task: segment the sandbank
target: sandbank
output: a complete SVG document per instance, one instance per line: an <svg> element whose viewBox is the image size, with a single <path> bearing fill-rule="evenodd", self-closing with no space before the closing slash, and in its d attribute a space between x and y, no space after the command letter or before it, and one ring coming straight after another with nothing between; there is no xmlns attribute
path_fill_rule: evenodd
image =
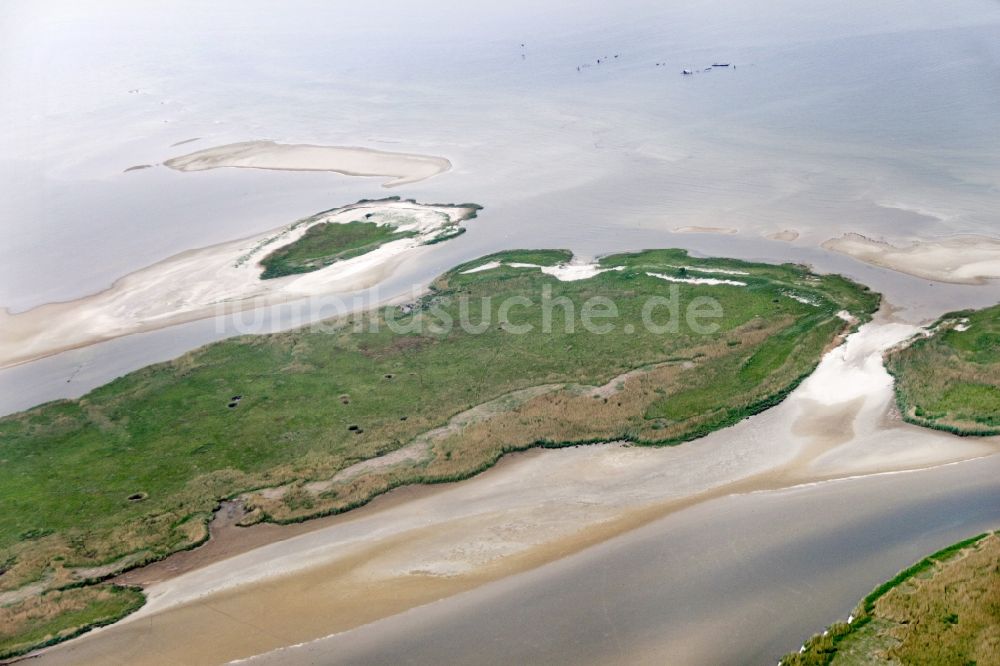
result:
<svg viewBox="0 0 1000 666"><path fill-rule="evenodd" d="M700 226L684 226L673 228L673 233L688 233L711 234L717 234L730 235L738 233L738 229L730 227Z"/></svg>
<svg viewBox="0 0 1000 666"><path fill-rule="evenodd" d="M904 248L855 233L848 233L838 238L828 240L822 244L824 248L847 255L864 262L933 281L977 285L987 284L989 280L1000 278L1000 239L982 236L965 236L929 241L915 241Z"/></svg>
<svg viewBox="0 0 1000 666"><path fill-rule="evenodd" d="M124 277L103 292L69 302L46 304L16 315L0 308L0 367L6 367L108 339L186 322L318 295L372 287L390 274L408 252L457 228L458 224L472 217L477 210L474 206L425 205L410 201L389 199L353 204L321 213L261 234L179 254ZM335 263L317 271L261 281L259 261L273 250L299 239L310 227L324 222L343 223L359 219L394 225L398 230L416 232L415 236L389 242L368 253Z"/></svg>
<svg viewBox="0 0 1000 666"><path fill-rule="evenodd" d="M311 145L307 144L282 144L271 141L249 141L219 146L172 158L164 162L165 166L181 171L197 171L224 167L305 171L329 171L354 176L375 176L390 177L382 186L394 187L423 180L447 171L451 168L451 162L446 158L424 155L381 151L367 148Z"/></svg>
<svg viewBox="0 0 1000 666"><path fill-rule="evenodd" d="M764 237L770 240L776 240L788 242L795 241L800 235L798 231L789 229L783 230L767 234Z"/></svg>

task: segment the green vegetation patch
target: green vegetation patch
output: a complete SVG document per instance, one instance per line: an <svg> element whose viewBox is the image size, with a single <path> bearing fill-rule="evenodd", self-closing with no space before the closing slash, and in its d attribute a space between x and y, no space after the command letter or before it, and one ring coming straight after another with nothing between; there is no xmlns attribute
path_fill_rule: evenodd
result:
<svg viewBox="0 0 1000 666"><path fill-rule="evenodd" d="M229 339L123 376L79 399L52 402L0 420L0 562L11 562L0 578L0 591L46 577L62 585L76 580L72 568L149 561L205 539L204 525L218 501L262 488L291 485L291 492L253 505L256 518L288 521L348 510L395 486L462 479L490 466L506 452L527 448L624 439L651 445L675 444L726 426L778 402L814 368L822 354L848 326L836 313L847 309L863 323L878 306L879 296L838 276L813 276L805 268L690 258L682 251L657 251L608 257L600 265L610 269L586 280L561 281L534 268L501 267L467 274L463 271L489 262L555 264L571 258L566 251L517 251L484 257L442 275L419 302L325 323L322 327ZM405 447L459 415L489 403L493 408L429 443L425 455L411 464L349 477L349 483L307 493L303 482L328 479L347 466ZM670 283L646 273L678 271L684 265L739 270L745 286ZM618 313L584 325L583 312L606 313L613 307ZM810 304L786 296L789 291L809 295ZM713 316L690 319L691 308ZM692 320L708 326L695 331Z"/></svg>
<svg viewBox="0 0 1000 666"><path fill-rule="evenodd" d="M876 663L945 665L996 664L1000 642L1000 533L979 535L952 545L921 560L880 585L862 600L854 611L850 623L837 623L808 640L801 651L787 655L779 662L784 666L853 666Z"/></svg>
<svg viewBox="0 0 1000 666"><path fill-rule="evenodd" d="M905 419L916 424L949 431L961 435L987 435L1000 434L1000 305L981 310L950 313L937 322L930 337L917 338L905 347L894 350L887 355L886 366L895 377L897 401Z"/></svg>
<svg viewBox="0 0 1000 666"><path fill-rule="evenodd" d="M324 222L312 226L297 240L268 254L260 263L264 268L260 279L270 279L288 275L315 271L337 262L366 254L389 242L416 236L416 231L397 231L393 225L362 221L352 221L345 223Z"/></svg>

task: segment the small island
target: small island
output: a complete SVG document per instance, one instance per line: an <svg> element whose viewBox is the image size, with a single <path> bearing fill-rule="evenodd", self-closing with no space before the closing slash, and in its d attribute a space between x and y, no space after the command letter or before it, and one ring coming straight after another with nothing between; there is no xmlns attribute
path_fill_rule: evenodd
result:
<svg viewBox="0 0 1000 666"><path fill-rule="evenodd" d="M408 254L424 246L453 239L464 233L463 223L476 218L482 207L476 204L425 204L395 196L331 208L259 234L177 254L123 277L106 290L76 300L42 305L23 312L12 313L0 308L0 368L116 337L311 296L364 289L374 286Z"/></svg>
<svg viewBox="0 0 1000 666"><path fill-rule="evenodd" d="M242 522L293 522L349 510L399 486L454 481L476 475L513 451L614 441L653 446L676 445L731 425L778 403L814 369L823 355L876 311L880 296L838 275L815 275L802 266L693 258L682 250L654 250L580 262L565 250L506 251L463 264L437 278L426 295L414 302L324 323L323 327L228 339L122 377L76 400L60 400L0 419L4 464L0 469L0 563L0 624L11 629L0 645L0 657L19 654L110 621L137 608L137 591L103 582L118 573L204 543L213 512L225 498L237 500L248 510Z"/></svg>
<svg viewBox="0 0 1000 666"><path fill-rule="evenodd" d="M895 378L897 402L904 419L915 424L948 431L960 435L984 436L1000 434L1000 305L985 309L951 313L944 316L927 331L886 354L886 367Z"/></svg>

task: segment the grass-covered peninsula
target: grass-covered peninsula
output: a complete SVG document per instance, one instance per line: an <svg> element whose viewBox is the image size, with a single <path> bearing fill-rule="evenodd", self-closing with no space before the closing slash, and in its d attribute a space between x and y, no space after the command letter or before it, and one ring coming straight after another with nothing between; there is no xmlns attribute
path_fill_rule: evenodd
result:
<svg viewBox="0 0 1000 666"><path fill-rule="evenodd" d="M779 401L813 369L824 351L877 308L879 296L839 275L814 276L802 267L692 258L678 249L609 256L591 268L571 265L568 251L505 252L462 265L439 278L418 302L307 329L226 340L126 375L76 400L55 401L0 420L0 594L15 595L27 589L49 590L101 580L115 572L197 544L206 537L206 523L221 498L244 496L254 520L291 521L350 509L397 485L462 479L488 467L507 451L618 439L653 445L675 444L734 423ZM20 651L39 639L36 631L8 641ZM17 604L0 607L0 626L10 626Z"/></svg>
<svg viewBox="0 0 1000 666"><path fill-rule="evenodd" d="M1000 305L985 309L951 313L940 319L931 329L927 336L921 336L887 354L886 366L896 379L897 402L905 419L919 425L945 430L962 435L1000 435Z"/></svg>
<svg viewBox="0 0 1000 666"><path fill-rule="evenodd" d="M781 661L782 666L851 666L873 664L981 665L996 664L1000 658L1000 533L980 535L950 546L921 560L878 587L860 602L848 622L837 623L807 641L801 651L787 655Z"/></svg>

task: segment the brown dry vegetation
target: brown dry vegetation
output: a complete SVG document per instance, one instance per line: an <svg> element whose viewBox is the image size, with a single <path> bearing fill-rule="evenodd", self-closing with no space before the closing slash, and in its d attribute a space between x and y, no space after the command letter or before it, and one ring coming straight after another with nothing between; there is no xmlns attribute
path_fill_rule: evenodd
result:
<svg viewBox="0 0 1000 666"><path fill-rule="evenodd" d="M18 602L0 607L0 658L15 656L30 648L53 643L116 620L141 607L144 601L143 595L138 590L116 586L102 585L49 591L42 595L29 597Z"/></svg>
<svg viewBox="0 0 1000 666"><path fill-rule="evenodd" d="M946 550L915 565L912 574L898 577L869 596L854 612L854 624L840 623L808 641L804 652L786 656L782 662L786 666L852 666L860 664L892 664L938 666L995 666L1000 664L1000 533L993 533L964 546Z"/></svg>
<svg viewBox="0 0 1000 666"><path fill-rule="evenodd" d="M281 522L293 521L309 516L346 510L390 489L407 484L446 481L464 478L494 464L504 454L537 446L556 446L597 441L680 442L714 423L729 405L704 411L685 421L646 418L650 407L668 395L717 380L720 373L726 372L732 359L740 357L743 346L754 347L790 323L786 319L767 321L758 320L739 328L721 340L690 350L690 359L670 362L622 374L601 387L566 384L525 399L513 394L504 408L485 410L474 416L464 415L462 426L443 429L430 440L428 454L416 461L370 471L326 484L312 493L301 484L290 487L283 493L251 493L245 496L251 515L247 522L264 518ZM747 402L779 394L795 381L795 367L790 365L770 375L747 397ZM729 345L729 341L741 341L740 345Z"/></svg>

